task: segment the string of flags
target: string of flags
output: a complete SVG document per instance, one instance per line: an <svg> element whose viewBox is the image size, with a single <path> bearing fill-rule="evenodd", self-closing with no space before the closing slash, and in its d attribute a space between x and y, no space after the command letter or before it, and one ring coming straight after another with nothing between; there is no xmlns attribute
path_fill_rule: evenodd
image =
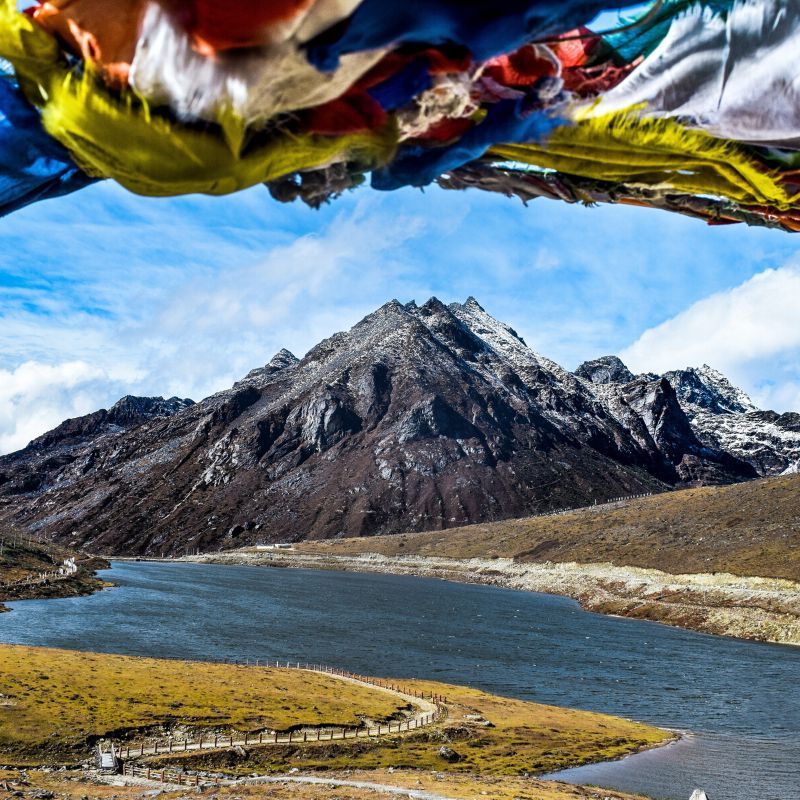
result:
<svg viewBox="0 0 800 800"><path fill-rule="evenodd" d="M660 0L632 7L630 0L237 0L48 0L21 8L17 0L0 0L0 215L110 179L141 195L228 194L264 183L273 199L317 207L364 183L379 191L434 184L449 190L479 189L530 200L542 197L574 203L620 203L668 210L719 224L740 222L797 232L800 228L800 0Z"/></svg>

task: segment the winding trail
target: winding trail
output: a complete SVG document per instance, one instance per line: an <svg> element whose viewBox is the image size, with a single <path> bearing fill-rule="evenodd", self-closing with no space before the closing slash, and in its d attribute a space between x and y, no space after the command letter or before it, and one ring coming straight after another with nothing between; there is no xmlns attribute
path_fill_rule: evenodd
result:
<svg viewBox="0 0 800 800"><path fill-rule="evenodd" d="M277 731L252 735L246 734L241 738L215 735L193 740L168 740L152 742L116 744L115 749L118 755L126 761L124 773L131 776L149 778L152 773L163 774L159 770L138 766L134 762L139 759L161 755L214 750L223 750L239 747L264 746L308 742L327 742L337 740L364 738L377 738L420 729L434 724L447 716L446 698L436 695L425 696L420 692L414 692L391 683L324 666L298 663L296 667L288 663L284 666L265 666L266 669L296 669L300 671L313 672L389 694L404 701L414 709L414 713L403 720L364 728L330 727L307 727L281 734Z"/></svg>

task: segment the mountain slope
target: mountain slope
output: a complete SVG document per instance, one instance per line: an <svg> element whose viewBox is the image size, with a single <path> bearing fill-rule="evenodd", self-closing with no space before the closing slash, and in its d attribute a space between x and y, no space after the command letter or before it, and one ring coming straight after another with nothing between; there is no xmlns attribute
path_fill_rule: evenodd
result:
<svg viewBox="0 0 800 800"><path fill-rule="evenodd" d="M582 364L574 373L587 381L599 399L614 413L633 385L642 386L665 381L674 391L677 400L701 446L726 453L749 464L761 476L777 475L797 468L800 458L800 414L758 410L746 393L734 386L721 374L707 365L668 372L663 377L648 375L634 377L621 360L613 355ZM682 477L688 478L691 471Z"/></svg>
<svg viewBox="0 0 800 800"><path fill-rule="evenodd" d="M122 398L108 410L103 409L81 417L66 420L54 429L35 439L24 449L10 456L0 457L0 497L48 490L53 488L53 480L70 480L92 469L94 454L112 446L112 440L152 419L171 416L192 405L193 401L175 397L165 400L161 397L136 397L128 395Z"/></svg>
<svg viewBox="0 0 800 800"><path fill-rule="evenodd" d="M322 341L300 360L285 350L227 390L170 414L147 418L126 430L109 435L101 422L98 435L50 435L49 460L37 460L38 483L23 481L35 445L0 459L0 497L7 518L65 542L103 552L156 554L225 548L245 543L438 529L516 516L681 485L734 482L755 477L754 467L698 436L669 380L648 375L625 383L599 383L571 373L531 350L512 329L489 316L473 298L447 306L434 298L423 305L389 302L349 330Z"/></svg>
<svg viewBox="0 0 800 800"><path fill-rule="evenodd" d="M308 542L295 549L299 553L350 556L374 553L390 556L431 556L459 559L499 557L526 563L607 562L616 565L660 570L672 574L716 572L800 581L800 475L755 480L739 485L699 487L573 511L567 514L507 520L450 529L444 532L422 532L377 540L347 539L322 543Z"/></svg>

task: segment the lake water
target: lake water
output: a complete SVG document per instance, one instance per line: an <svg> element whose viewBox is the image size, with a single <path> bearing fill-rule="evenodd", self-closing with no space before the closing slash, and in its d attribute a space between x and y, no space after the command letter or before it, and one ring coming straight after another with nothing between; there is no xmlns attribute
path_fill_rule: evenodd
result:
<svg viewBox="0 0 800 800"><path fill-rule="evenodd" d="M607 712L693 733L680 743L613 763L572 770L558 777L673 800L687 800L695 787L704 787L712 800L799 800L800 788L800 649L717 638L644 622L611 618L584 612L572 600L540 594L406 577L298 570L184 564L115 562L112 571L103 574L117 587L89 597L9 603L14 613L0 615L0 641L128 654L222 660L228 658L292 659L322 662L373 675L424 678L474 686L496 693L540 702Z"/></svg>

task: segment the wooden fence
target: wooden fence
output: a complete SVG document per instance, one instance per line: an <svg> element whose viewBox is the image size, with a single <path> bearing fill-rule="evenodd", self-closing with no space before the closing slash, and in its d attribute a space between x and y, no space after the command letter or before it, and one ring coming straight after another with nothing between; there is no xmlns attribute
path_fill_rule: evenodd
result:
<svg viewBox="0 0 800 800"><path fill-rule="evenodd" d="M294 669L325 674L392 692L410 701L419 700L431 706L432 710L403 720L365 727L341 726L308 727L286 732L264 731L254 734L245 733L242 737L215 734L194 739L176 739L172 738L135 744L116 743L117 751L124 760L129 761L133 759L177 753L230 748L241 746L292 744L376 737L414 731L434 724L447 716L446 697L432 692L427 693L392 682L373 678L318 664L254 660L232 660L227 663L269 668Z"/></svg>
<svg viewBox="0 0 800 800"><path fill-rule="evenodd" d="M212 784L218 786L223 783L219 776L201 776L197 774L188 774L179 770L167 769L160 769L137 765L132 763L126 763L122 769L125 776L159 782L165 784L192 786L196 786Z"/></svg>

